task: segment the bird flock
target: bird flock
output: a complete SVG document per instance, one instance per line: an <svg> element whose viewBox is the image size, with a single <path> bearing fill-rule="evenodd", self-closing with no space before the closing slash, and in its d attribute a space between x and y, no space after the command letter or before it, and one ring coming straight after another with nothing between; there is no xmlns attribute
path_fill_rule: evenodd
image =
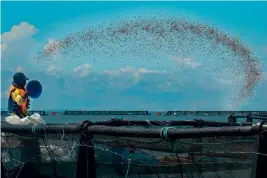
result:
<svg viewBox="0 0 267 178"><path fill-rule="evenodd" d="M258 85L261 78L260 59L252 53L252 51L236 37L232 37L216 28L212 26L198 22L192 22L188 19L174 18L158 18L160 17L143 18L139 17L130 19L114 21L107 25L101 25L95 26L88 24L88 26L78 32L66 34L64 38L51 43L45 48L37 52L32 59L33 62L43 62L51 60L52 55L59 54L65 56L71 56L67 59L75 60L81 64L85 63L85 56L90 56L86 59L91 61L104 59L115 60L123 59L124 63L129 65L133 62L140 63L140 65L145 58L160 68L165 65L164 61L161 56L156 54L166 54L174 56L181 56L192 55L198 58L199 62L205 64L206 71L212 74L221 73L224 68L231 68L232 75L238 76L231 87L238 89L235 93L232 104L237 106L245 100L252 96L256 86ZM243 80L240 82L240 75Z"/></svg>

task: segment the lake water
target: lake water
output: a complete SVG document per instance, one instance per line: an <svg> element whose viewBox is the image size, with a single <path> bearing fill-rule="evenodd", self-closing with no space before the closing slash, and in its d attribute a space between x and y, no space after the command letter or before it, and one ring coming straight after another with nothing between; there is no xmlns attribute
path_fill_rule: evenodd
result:
<svg viewBox="0 0 267 178"><path fill-rule="evenodd" d="M93 121L99 121L108 120L112 118L113 117L121 117L125 120L160 120L164 121L177 120L191 120L196 118L200 118L204 120L217 121L226 122L228 121L227 116L195 116L197 115L192 116L188 115L183 116L181 115L177 116L171 115L173 116L168 116L164 115L158 116L154 113L150 115L124 115L120 116L116 115L113 116L109 115L94 115L96 116L90 115L63 115L62 116L63 112L57 112L56 115L52 115L42 116L45 122L48 123L75 123L86 120ZM244 122L246 120L244 119L240 119L240 122ZM1 116L1 120L5 118L5 116Z"/></svg>

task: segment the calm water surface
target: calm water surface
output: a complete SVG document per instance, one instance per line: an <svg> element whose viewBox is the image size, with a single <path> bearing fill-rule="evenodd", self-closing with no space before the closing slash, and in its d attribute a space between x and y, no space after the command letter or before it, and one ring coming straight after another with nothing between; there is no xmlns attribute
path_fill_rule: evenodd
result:
<svg viewBox="0 0 267 178"><path fill-rule="evenodd" d="M42 116L45 122L48 123L74 123L79 122L85 120L95 121L99 121L108 120L115 116L107 115L98 115L94 116L90 115L63 115L63 111L62 113L58 113L55 115ZM163 116L158 116L155 114L151 114L153 115L134 116L136 115L128 115L118 116L121 117L125 120L160 120L164 121L177 120L191 120L196 118L200 118L205 120L218 121L227 122L227 116L167 116L161 115ZM3 116L1 116L1 120L2 119L6 118ZM240 121L242 122L242 118Z"/></svg>

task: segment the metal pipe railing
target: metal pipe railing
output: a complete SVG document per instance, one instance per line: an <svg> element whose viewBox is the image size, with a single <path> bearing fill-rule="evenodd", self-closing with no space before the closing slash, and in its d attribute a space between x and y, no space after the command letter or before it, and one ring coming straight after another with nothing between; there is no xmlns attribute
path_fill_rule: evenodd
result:
<svg viewBox="0 0 267 178"><path fill-rule="evenodd" d="M160 128L133 128L115 127L109 126L93 125L89 121L90 125L84 131L93 134L105 135L130 137L159 138L162 136L163 132L171 138L177 138L200 137L227 136L249 136L254 135L260 132L260 131L256 129L258 125L246 126L238 126L234 127L230 126L220 127L193 128L185 128L187 129L179 128L172 128L166 127L165 130ZM29 125L17 125L2 123L1 126L2 132L20 133L27 134L55 134L61 132L68 133L77 134L81 132L81 128L80 124L69 124L37 125L33 126ZM267 126L264 125L263 128L265 129Z"/></svg>
<svg viewBox="0 0 267 178"><path fill-rule="evenodd" d="M90 142L95 134L102 135L129 137L156 138L166 139L189 138L214 137L215 136L250 136L257 135L257 138L254 150L261 153L253 156L253 171L252 178L256 178L267 177L267 171L262 167L266 167L267 159L266 155L267 153L267 146L266 137L267 125L263 125L265 121L249 126L238 126L234 127L230 126L216 127L192 128L175 128L167 126L163 126L162 128L131 128L97 125L97 122L93 123L89 121L85 121L79 124L62 124L30 125L13 125L2 122L1 127L1 132L10 132L16 134L32 134L37 135L52 134L56 134L60 132L67 134L81 134L79 151L77 163L77 169L78 171L76 177L83 178L96 178L96 167L94 155L94 146L93 142ZM81 146L84 142L89 143L91 146L87 147Z"/></svg>
<svg viewBox="0 0 267 178"><path fill-rule="evenodd" d="M76 134L80 133L80 124L64 124L40 125L20 125L4 123L2 121L1 126L1 132L8 132L16 134L22 133L25 134L55 134L63 131L64 129L64 133L68 134L72 133L72 134L76 133Z"/></svg>
<svg viewBox="0 0 267 178"><path fill-rule="evenodd" d="M233 126L239 126L241 125L248 126L253 124L250 122L238 123L228 122L208 121L202 119L186 120L172 120L168 121L160 120L139 120L122 120L115 118L113 118L113 119L105 121L101 121L93 122L92 125L97 125L116 126L131 126L135 125L144 126L187 126L202 127L206 126L211 127Z"/></svg>
<svg viewBox="0 0 267 178"><path fill-rule="evenodd" d="M213 127L232 126L241 126L239 125L246 126L250 126L253 124L250 122L244 122L240 123L232 122L222 122L214 121L199 119L198 118L193 120L170 120L166 121L162 120L123 120L115 117L109 120L92 122L91 121L92 125L96 125L115 126L184 126L203 127ZM52 126L61 125L77 125L80 123L65 123L61 124L55 123L47 123L46 125Z"/></svg>
<svg viewBox="0 0 267 178"><path fill-rule="evenodd" d="M259 120L267 120L267 115L265 114L233 114L229 117L240 118L249 118Z"/></svg>

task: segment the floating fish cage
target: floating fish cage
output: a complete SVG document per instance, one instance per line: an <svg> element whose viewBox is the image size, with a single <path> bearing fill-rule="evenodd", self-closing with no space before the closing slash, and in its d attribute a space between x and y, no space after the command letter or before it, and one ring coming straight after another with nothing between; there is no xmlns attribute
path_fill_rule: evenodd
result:
<svg viewBox="0 0 267 178"><path fill-rule="evenodd" d="M184 116L188 115L201 116L224 116L236 114L241 115L247 115L251 114L262 115L266 115L267 117L267 112L265 111L168 111L167 110L166 115L180 115Z"/></svg>
<svg viewBox="0 0 267 178"><path fill-rule="evenodd" d="M66 112L65 110L63 115L149 115L149 112L147 111L78 111L70 110L72 111L67 110Z"/></svg>
<svg viewBox="0 0 267 178"><path fill-rule="evenodd" d="M2 177L16 177L20 178L25 177L46 177L53 178L57 177L72 178L115 178L120 177L137 178L156 178L160 177L179 178L215 178L219 177L230 178L262 178L267 177L267 127L262 120L256 124L250 122L238 123L233 120L230 122L220 122L206 121L199 119L194 120L164 121L132 121L114 118L107 121L95 122L85 121L80 123L62 124L28 125L15 125L2 122L1 126L2 130L1 147Z"/></svg>

